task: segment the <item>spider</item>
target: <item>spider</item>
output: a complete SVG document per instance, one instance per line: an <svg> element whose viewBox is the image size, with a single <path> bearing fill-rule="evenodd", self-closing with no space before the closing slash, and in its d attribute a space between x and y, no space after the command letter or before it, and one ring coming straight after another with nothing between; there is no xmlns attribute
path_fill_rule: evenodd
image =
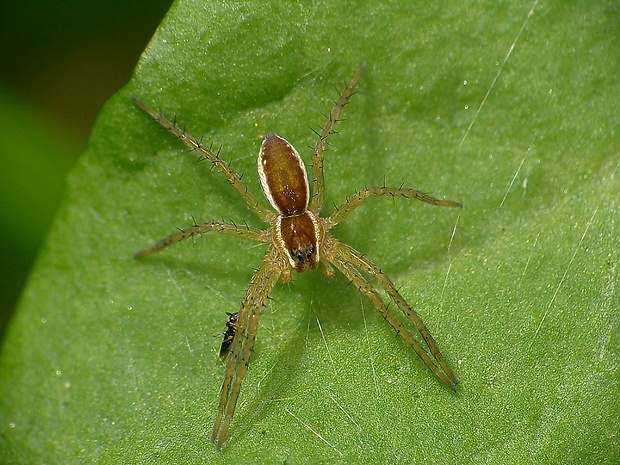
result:
<svg viewBox="0 0 620 465"><path fill-rule="evenodd" d="M431 371L450 389L456 390L457 379L443 358L433 338L419 316L404 299L388 276L360 252L336 239L329 231L369 198L379 196L413 198L430 204L451 207L462 207L457 201L438 199L417 190L403 188L377 187L365 188L349 198L328 217L319 217L324 203L323 155L327 141L364 70L362 65L333 107L315 145L312 157L312 196L304 163L297 151L287 140L273 133L265 135L258 156L258 174L263 193L275 213L264 207L250 192L241 178L219 155L136 98L130 97L134 103L198 154L200 158L208 160L221 172L247 205L269 228L263 229L231 223L208 222L177 231L153 246L136 253L134 257L145 257L192 236L212 232L217 232L268 244L266 255L254 273L237 314L230 314L220 353L222 360L228 355L218 408L211 439L218 451L222 448L235 410L256 337L260 318L270 294L279 278L286 283L291 279L291 269L300 272L320 268L327 277L334 277L334 267L350 280L363 295L367 296L381 315L413 349ZM420 334L428 350L414 337L410 329L389 309L387 304L370 282L374 278Z"/></svg>

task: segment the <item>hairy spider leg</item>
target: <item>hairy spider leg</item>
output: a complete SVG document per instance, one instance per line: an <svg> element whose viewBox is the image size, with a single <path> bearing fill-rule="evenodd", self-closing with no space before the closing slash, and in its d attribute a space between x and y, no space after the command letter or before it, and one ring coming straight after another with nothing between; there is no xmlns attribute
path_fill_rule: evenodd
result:
<svg viewBox="0 0 620 465"><path fill-rule="evenodd" d="M324 204L324 193L323 154L328 137L334 132L334 127L337 122L344 107L353 93L355 87L365 69L365 65L361 65L356 72L350 83L335 104L328 117L324 127L317 140L312 157L312 168L313 190L312 197L308 209L318 215Z"/></svg>
<svg viewBox="0 0 620 465"><path fill-rule="evenodd" d="M211 162L220 172L224 174L230 183L253 212L264 222L270 224L275 215L267 209L260 203L256 199L249 191L246 185L241 178L230 166L230 165L220 158L218 154L213 152L209 149L201 144L197 139L182 130L173 123L141 101L135 97L131 96L133 103L148 114L162 126L178 138L199 155L201 159L205 159Z"/></svg>
<svg viewBox="0 0 620 465"><path fill-rule="evenodd" d="M232 224L211 222L206 223L179 230L178 232L174 233L163 239L155 245L149 248L139 251L134 254L135 259L147 256L160 251L165 248L171 245L198 234L204 234L210 232L215 232L234 236L252 240L259 242L269 242L268 232L260 229L247 226L239 226Z"/></svg>
<svg viewBox="0 0 620 465"><path fill-rule="evenodd" d="M451 207L463 207L460 203L455 201L438 199L420 191L412 189L402 188L377 187L363 189L346 200L342 205L338 207L327 220L330 228L334 226L344 219L354 210L369 198L377 196L387 196L409 198L413 198L433 205Z"/></svg>
<svg viewBox="0 0 620 465"><path fill-rule="evenodd" d="M237 317L237 331L232 342L224 379L221 390L217 414L211 438L212 442L217 441L216 446L217 450L221 449L225 440L229 426L234 414L243 379L247 370L252 349L254 345L258 328L258 322L269 296L281 273L274 271L274 264L278 260L276 248L271 245L266 255L256 270L248 287L240 310Z"/></svg>
<svg viewBox="0 0 620 465"><path fill-rule="evenodd" d="M340 265L342 272L361 290L368 296L382 315L393 327L412 347L418 355L437 377L452 390L456 390L458 380L444 360L433 338L420 317L408 304L398 291L392 282L383 271L355 249L330 237L335 243L333 254L336 261L335 266ZM411 334L385 305L380 297L358 270L365 272L370 276L376 278L391 298L415 326L428 346L432 355L437 362L439 366L432 360L426 350L415 340Z"/></svg>
<svg viewBox="0 0 620 465"><path fill-rule="evenodd" d="M340 255L337 254L333 257L328 258L339 270L342 274L354 284L358 290L367 296L381 315L406 342L413 348L416 353L438 378L449 387L454 390L454 384L435 364L424 349L411 333L387 307L377 292L357 268Z"/></svg>
<svg viewBox="0 0 620 465"><path fill-rule="evenodd" d="M339 242L332 235L326 235L334 245L330 247L331 255L326 257L349 279L355 284L358 289L367 295L381 314L409 344L436 376L451 389L455 390L458 380L444 360L433 338L420 317L408 304L385 273L354 248ZM335 210L329 218L325 219L326 230L330 229L346 218L353 211L370 197L385 196L412 198L434 205L450 207L462 207L460 203L455 201L438 199L420 191L406 188L375 187L365 189L357 193ZM435 364L426 351L414 338L411 334L389 310L380 297L364 277L359 273L358 269L362 269L369 275L375 277L397 305L416 327L429 348L439 367Z"/></svg>

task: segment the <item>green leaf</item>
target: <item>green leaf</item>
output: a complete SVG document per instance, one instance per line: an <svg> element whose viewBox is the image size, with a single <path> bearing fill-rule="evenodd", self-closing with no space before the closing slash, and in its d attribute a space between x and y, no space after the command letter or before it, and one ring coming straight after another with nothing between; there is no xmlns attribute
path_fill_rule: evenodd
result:
<svg viewBox="0 0 620 465"><path fill-rule="evenodd" d="M0 462L7 463L616 463L620 460L618 296L619 117L618 10L616 3L481 2L476 4L375 2L176 3L145 52L130 83L104 106L88 145L69 179L64 207L58 214L3 347L0 363ZM191 222L222 218L261 227L225 180L130 103L129 96L136 95L206 142L214 141L259 197L255 160L262 135L275 131L295 145L308 162L315 135L333 99L363 61L368 67L326 154L327 205L338 204L364 185L402 184L464 202L462 212L403 200L372 199L333 231L336 236L364 253L388 273L424 319L461 381L458 394L444 388L342 275L329 282L319 273L296 275L290 285L277 285L261 323L258 341L224 451L217 454L209 440L224 368L216 360L227 311L235 311L265 246L217 235L201 237L137 262L131 254Z"/></svg>
<svg viewBox="0 0 620 465"><path fill-rule="evenodd" d="M30 102L18 97L14 91L0 85L0 165L2 169L2 180L0 184L0 276L0 341L3 337L5 326L19 296L19 292L35 259L39 246L43 241L61 199L65 178L71 167L71 161L67 154L77 154L80 149L62 127Z"/></svg>

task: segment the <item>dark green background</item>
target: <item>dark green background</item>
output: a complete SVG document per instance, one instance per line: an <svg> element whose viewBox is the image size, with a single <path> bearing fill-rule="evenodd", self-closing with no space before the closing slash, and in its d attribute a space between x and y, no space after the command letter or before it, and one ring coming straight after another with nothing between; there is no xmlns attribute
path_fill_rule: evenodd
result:
<svg viewBox="0 0 620 465"><path fill-rule="evenodd" d="M140 1L43 1L31 0L26 2L0 2L0 340L3 336L29 269L44 238L62 196L65 177L75 158L86 142L96 116L104 102L128 80L139 56L172 0Z"/></svg>

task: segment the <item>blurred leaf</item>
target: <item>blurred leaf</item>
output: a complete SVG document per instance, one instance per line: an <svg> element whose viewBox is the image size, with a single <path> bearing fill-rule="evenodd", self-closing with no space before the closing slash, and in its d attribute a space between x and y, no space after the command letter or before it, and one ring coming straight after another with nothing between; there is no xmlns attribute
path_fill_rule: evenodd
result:
<svg viewBox="0 0 620 465"><path fill-rule="evenodd" d="M54 123L49 115L44 114L0 85L0 165L2 169L2 180L0 184L0 286L0 342L9 318L32 263L51 223L56 209L60 203L65 177L71 166L71 157L78 153L80 147L69 137L65 129Z"/></svg>
<svg viewBox="0 0 620 465"><path fill-rule="evenodd" d="M228 4L180 2L174 6L142 58L132 82L107 103L96 123L88 146L70 177L68 197L31 279L0 359L0 457L3 463L277 463L618 463L618 394L618 197L618 12L615 3L534 5L490 2L473 5L400 3ZM278 285L262 320L259 339L226 447L219 455L209 441L223 370L216 360L227 311L235 310L265 247L215 235L182 244L146 260L132 260L132 253L193 220L227 219L259 225L225 181L128 102L135 94L207 141L213 141L259 196L254 164L261 135L274 130L295 144L307 161L314 135L333 99L362 61L369 66L326 155L327 204L338 203L364 185L401 183L465 202L461 213L405 201L373 199L333 232L383 266L424 318L461 380L460 393L452 394L433 378L411 351L342 277L328 283L319 272L295 276L291 286Z"/></svg>

